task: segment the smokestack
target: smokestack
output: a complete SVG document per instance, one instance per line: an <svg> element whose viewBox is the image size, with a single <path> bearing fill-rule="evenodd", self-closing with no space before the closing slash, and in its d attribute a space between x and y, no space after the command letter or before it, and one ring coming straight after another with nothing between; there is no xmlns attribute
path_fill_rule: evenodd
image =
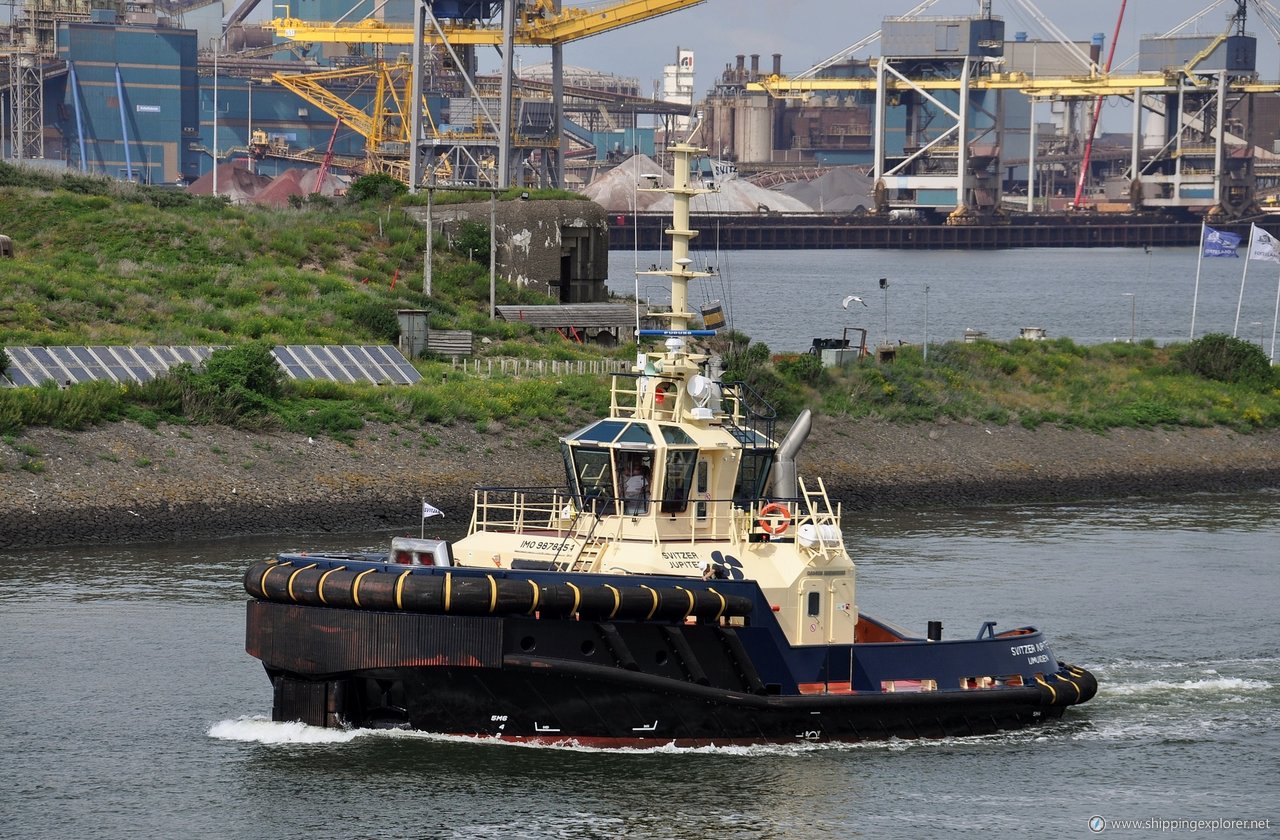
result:
<svg viewBox="0 0 1280 840"><path fill-rule="evenodd" d="M758 78L759 74L759 54L753 54L750 56L751 60L751 78Z"/></svg>
<svg viewBox="0 0 1280 840"><path fill-rule="evenodd" d="M736 57L736 69L741 72L745 70L745 54L737 54Z"/></svg>
<svg viewBox="0 0 1280 840"><path fill-rule="evenodd" d="M772 73L776 76L781 76L782 72L782 53L774 53L772 56Z"/></svg>

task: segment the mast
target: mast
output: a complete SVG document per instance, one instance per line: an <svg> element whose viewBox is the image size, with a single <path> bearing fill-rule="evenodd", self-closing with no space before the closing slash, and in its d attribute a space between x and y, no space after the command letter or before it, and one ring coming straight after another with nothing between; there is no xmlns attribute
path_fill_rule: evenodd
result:
<svg viewBox="0 0 1280 840"><path fill-rule="evenodd" d="M644 190L671 194L673 199L672 224L665 232L671 239L672 265L666 269L638 272L643 275L668 277L671 285L671 311L651 313L653 317L665 319L668 323L667 331L641 331L641 335L666 334L688 334L690 321L696 314L688 310L688 282L693 279L711 276L709 272L690 270L689 243L698 233L690 227L690 200L695 195L713 192L712 189L693 186L690 181L690 161L694 155L704 154L708 151L680 141L669 149L673 157L673 180L671 188Z"/></svg>

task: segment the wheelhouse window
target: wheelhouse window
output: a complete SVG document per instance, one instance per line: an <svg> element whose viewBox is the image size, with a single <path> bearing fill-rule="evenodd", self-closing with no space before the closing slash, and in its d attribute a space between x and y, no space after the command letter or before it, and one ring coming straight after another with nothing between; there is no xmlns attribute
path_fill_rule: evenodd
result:
<svg viewBox="0 0 1280 840"><path fill-rule="evenodd" d="M564 456L572 490L578 502L584 510L595 509L602 513L606 513L606 506L615 500L614 482L611 451L607 449L590 447L574 447L564 446Z"/></svg>
<svg viewBox="0 0 1280 840"><path fill-rule="evenodd" d="M662 492L661 513L679 513L687 509L698 453L698 449L670 449L667 455Z"/></svg>

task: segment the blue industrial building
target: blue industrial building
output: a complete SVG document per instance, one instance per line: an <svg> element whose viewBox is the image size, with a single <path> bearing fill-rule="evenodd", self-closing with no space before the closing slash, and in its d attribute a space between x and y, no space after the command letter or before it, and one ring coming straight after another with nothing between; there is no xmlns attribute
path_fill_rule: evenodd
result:
<svg viewBox="0 0 1280 840"><path fill-rule="evenodd" d="M147 26L68 22L58 27L57 54L67 65L67 73L50 80L46 93L48 124L62 136L63 155L71 167L87 172L151 183L177 182L194 179L199 173L199 117L197 109L197 44L195 31Z"/></svg>

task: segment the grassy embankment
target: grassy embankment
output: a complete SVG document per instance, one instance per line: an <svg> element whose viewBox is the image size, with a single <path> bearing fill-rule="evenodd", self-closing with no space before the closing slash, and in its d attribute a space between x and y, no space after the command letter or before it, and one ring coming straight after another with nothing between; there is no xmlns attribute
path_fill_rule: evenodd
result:
<svg viewBox="0 0 1280 840"><path fill-rule="evenodd" d="M424 382L410 389L279 381L261 367L261 347L273 344L394 342L397 309L430 308L432 328L470 329L491 341L480 351L486 355L543 358L597 358L601 353L521 325L488 321L487 230L471 228L452 253L438 241L432 298L421 295L422 229L402 212L408 198L369 189L363 201L307 201L283 210L230 206L220 200L79 177L38 176L0 164L0 231L15 238L18 257L0 265L0 347L33 344L225 344L242 348L206 374L187 372L145 385L84 384L60 389L0 389L0 430L9 441L31 424L74 428L126 418L146 423L206 421L347 437L368 418L409 424L565 421L577 410L598 415L607 404L607 384L600 377L482 378L459 374L440 361L416 360ZM862 363L841 371L823 370L813 357L771 357L768 348L734 335L716 340L732 375L745 378L789 415L807 404L827 413L911 422L946 417L1035 426L1046 423L1091 429L1218 424L1240 429L1280 427L1280 382L1256 346L1223 337L1163 349L1148 343L1077 346L1069 340L931 346L927 364L916 348L903 348L893 364ZM548 303L534 292L499 283L500 303ZM467 252L480 254L483 264L465 259ZM614 353L629 358L635 346Z"/></svg>

